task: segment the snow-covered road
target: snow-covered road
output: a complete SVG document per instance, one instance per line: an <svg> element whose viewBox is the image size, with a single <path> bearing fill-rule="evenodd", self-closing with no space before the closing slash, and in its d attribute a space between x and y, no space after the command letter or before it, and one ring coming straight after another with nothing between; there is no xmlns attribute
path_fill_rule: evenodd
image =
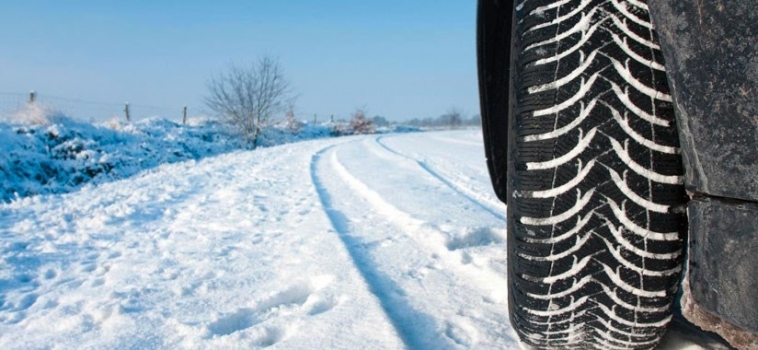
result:
<svg viewBox="0 0 758 350"><path fill-rule="evenodd" d="M0 349L58 348L69 349L187 348L372 349L519 349L506 315L505 209L492 192L484 161L481 133L474 129L445 132L363 136L304 142L158 167L132 178L66 194L31 197L0 206ZM668 349L702 349L678 335L663 345Z"/></svg>

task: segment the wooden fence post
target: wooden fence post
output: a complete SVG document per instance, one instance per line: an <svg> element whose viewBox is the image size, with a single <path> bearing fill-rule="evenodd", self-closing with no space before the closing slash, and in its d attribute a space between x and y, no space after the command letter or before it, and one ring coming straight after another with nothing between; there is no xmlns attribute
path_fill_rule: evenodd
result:
<svg viewBox="0 0 758 350"><path fill-rule="evenodd" d="M130 117L129 104L127 101L125 104L125 114L127 122L130 122Z"/></svg>

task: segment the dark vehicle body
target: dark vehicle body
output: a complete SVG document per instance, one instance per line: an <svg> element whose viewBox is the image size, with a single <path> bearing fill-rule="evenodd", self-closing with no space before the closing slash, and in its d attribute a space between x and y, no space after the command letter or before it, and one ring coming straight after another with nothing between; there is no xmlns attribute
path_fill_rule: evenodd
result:
<svg viewBox="0 0 758 350"><path fill-rule="evenodd" d="M735 348L758 350L758 0L723 1L679 0L649 1L648 6L664 58L667 78L673 100L684 168L684 185L688 195L685 267L675 308L691 322L705 330L718 333ZM499 198L507 204L508 136L509 91L513 83L511 76L512 47L510 31L513 26L514 1L479 0L478 47L480 90L484 138L488 165L494 188Z"/></svg>

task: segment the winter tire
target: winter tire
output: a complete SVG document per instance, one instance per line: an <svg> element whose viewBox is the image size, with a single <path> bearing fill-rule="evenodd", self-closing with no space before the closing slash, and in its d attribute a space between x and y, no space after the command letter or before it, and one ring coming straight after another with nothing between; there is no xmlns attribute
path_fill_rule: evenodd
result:
<svg viewBox="0 0 758 350"><path fill-rule="evenodd" d="M663 58L644 0L517 0L512 3L493 0L479 0L479 55L483 118L488 158L504 147L507 153L507 172L502 164L497 164L497 173L506 179L499 190L507 195L508 228L509 312L512 325L526 349L652 349L658 344L671 318L671 309L680 276L686 227L682 170L674 110L667 84ZM512 29L497 38L492 37L491 10L506 11ZM509 83L499 90L493 90L489 72L504 72ZM492 43L506 47L510 56L493 63ZM507 101L507 113L496 114L495 101L498 97ZM504 156L489 160L494 163L504 161Z"/></svg>

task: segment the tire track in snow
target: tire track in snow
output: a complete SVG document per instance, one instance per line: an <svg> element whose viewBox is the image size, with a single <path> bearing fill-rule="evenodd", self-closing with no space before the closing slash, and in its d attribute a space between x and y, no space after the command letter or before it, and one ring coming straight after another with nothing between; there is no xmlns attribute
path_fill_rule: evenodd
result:
<svg viewBox="0 0 758 350"><path fill-rule="evenodd" d="M375 138L375 142L385 150L399 157L415 162L418 166L456 192L477 206L500 220L505 221L506 217L498 210L494 209L492 205L484 203L482 199L470 190L462 186L447 178L435 170L424 161L418 160L393 149L383 142L384 135L379 137Z"/></svg>
<svg viewBox="0 0 758 350"><path fill-rule="evenodd" d="M415 326L419 324L433 324L433 317L415 310L408 300L402 297L402 288L393 281L391 277L380 271L367 253L361 249L362 243L358 238L351 235L349 220L345 214L334 206L332 196L317 173L317 166L321 160L323 155L332 150L336 147L331 146L317 152L312 156L310 166L311 180L317 192L322 205L332 225L371 292L377 297L381 306L408 350L420 350L432 348L439 348L439 343L430 339L428 334L418 334L413 332Z"/></svg>
<svg viewBox="0 0 758 350"><path fill-rule="evenodd" d="M355 198L369 206L358 205L358 212L372 214L370 219L374 221L371 231L381 231L380 225L391 226L391 235L398 238L394 249L412 250L411 255L426 261L428 267L432 267L432 282L426 282L426 272L419 272L422 276L418 282L409 284L398 277L398 270L414 275L413 263L380 261L376 268L392 270L392 278L399 280L396 285L403 288L412 304L424 309L433 310L437 324L425 332L437 335L440 340L432 340L439 344L425 345L420 348L498 348L512 342L509 322L506 320L504 298L506 280L503 275L492 270L473 257L476 253L467 251L469 247L476 248L481 244L468 245L450 237L434 223L418 219L389 202L367 184L355 177L339 160L334 149L324 161L344 185L344 190L350 193L349 198ZM428 293L428 288L440 289L439 293ZM419 295L427 295L420 299L414 297ZM469 305L460 310L460 305Z"/></svg>
<svg viewBox="0 0 758 350"><path fill-rule="evenodd" d="M345 166L340 163L336 153L332 153L331 159L332 167L345 184L357 195L365 199L372 207L372 211L381 215L421 246L440 256L453 267L460 270L464 268L465 264L455 263L461 259L456 259L452 256L459 247L449 240L444 231L435 225L417 218L386 201L382 196L360 180L353 176ZM505 283L505 279L499 275L485 271L474 272L468 269L464 269L466 275L478 277L479 282L496 280Z"/></svg>

